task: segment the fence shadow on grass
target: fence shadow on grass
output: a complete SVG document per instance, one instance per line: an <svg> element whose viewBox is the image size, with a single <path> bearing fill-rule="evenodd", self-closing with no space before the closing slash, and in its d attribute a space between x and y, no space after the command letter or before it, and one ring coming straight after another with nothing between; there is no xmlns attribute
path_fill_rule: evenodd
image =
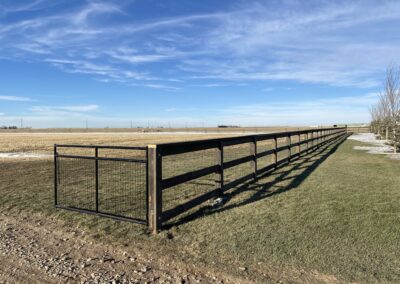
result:
<svg viewBox="0 0 400 284"><path fill-rule="evenodd" d="M200 217L210 215L246 205L283 193L296 188L321 164L332 154L334 153L350 134L347 134L345 137L322 146L314 152L296 159L275 171L267 173L258 177L256 181L250 181L224 193L224 204L219 207L205 206L188 215L179 218L167 223L163 226L166 229L186 223L190 222ZM251 195L243 199L236 202L229 203L234 198L246 193ZM282 186L278 183L288 181L288 184ZM267 181L262 180L268 177L274 179ZM279 188L275 190L271 189ZM294 175L290 174L297 173Z"/></svg>

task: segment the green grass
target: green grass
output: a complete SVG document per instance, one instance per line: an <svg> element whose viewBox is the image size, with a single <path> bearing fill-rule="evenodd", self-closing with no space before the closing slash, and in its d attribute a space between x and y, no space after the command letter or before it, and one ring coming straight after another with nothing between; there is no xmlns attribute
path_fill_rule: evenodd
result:
<svg viewBox="0 0 400 284"><path fill-rule="evenodd" d="M307 156L250 185L234 189L226 194L229 198L224 206L216 209L204 208L193 217L186 215L184 219L176 220L179 225L173 226L167 231L155 236L148 235L145 228L138 225L53 209L52 180L52 161L0 162L0 210L14 210L40 213L64 220L68 226L79 226L84 228L94 237L109 241L134 244L155 252L190 263L200 263L232 273L251 275L253 279L263 283L262 273L278 274L290 280L293 271L306 270L334 276L344 282L400 282L400 162L391 160L379 155L372 155L352 149L360 142L346 141L332 155L333 147ZM238 271L239 266L247 266L248 272Z"/></svg>

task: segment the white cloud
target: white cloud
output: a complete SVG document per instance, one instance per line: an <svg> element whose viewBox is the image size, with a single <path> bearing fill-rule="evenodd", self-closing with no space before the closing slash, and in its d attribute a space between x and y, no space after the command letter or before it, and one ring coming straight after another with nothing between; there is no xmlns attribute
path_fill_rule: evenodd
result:
<svg viewBox="0 0 400 284"><path fill-rule="evenodd" d="M168 108L163 111L168 112L189 112L194 111L197 109L195 108L179 108L171 107L173 108Z"/></svg>
<svg viewBox="0 0 400 284"><path fill-rule="evenodd" d="M4 23L0 28L0 51L5 56L21 60L31 60L33 53L36 60L43 60L67 72L88 75L105 82L116 82L138 86L142 80L158 81L143 85L151 88L168 85L166 89L178 89L177 82L170 81L171 74L179 79L197 80L190 85L212 86L216 87L229 81L272 81L287 80L306 83L367 88L379 86L380 81L376 79L390 62L397 61L400 50L400 40L395 36L400 19L400 3L396 1L372 1L318 1L305 3L301 1L281 1L247 2L241 6L237 4L226 7L223 12L184 15L166 18L155 18L139 21L124 13L124 5L136 5L129 2L112 3L100 1L83 2L77 7L37 18L34 13L23 20ZM57 5L52 1L36 1L7 7L9 11L36 9L50 5ZM157 63L159 68L147 68ZM112 21L104 21L105 16ZM58 61L49 58L49 54ZM163 64L167 59L169 64Z"/></svg>
<svg viewBox="0 0 400 284"><path fill-rule="evenodd" d="M37 0L30 3L26 3L20 4L22 3L17 3L17 5L11 5L13 6L2 4L0 4L0 13L2 12L6 14L9 13L23 12L30 11L38 10L43 8L44 7L42 4L47 1L45 0Z"/></svg>
<svg viewBox="0 0 400 284"><path fill-rule="evenodd" d="M97 110L100 107L97 105L82 105L78 106L69 106L55 107L61 110L64 110L74 112L88 112Z"/></svg>
<svg viewBox="0 0 400 284"><path fill-rule="evenodd" d="M113 58L122 61L135 64L139 63L156 62L162 61L173 57L171 55L153 54L138 54L135 52L129 52L125 51L123 52L110 51L105 53L107 54Z"/></svg>
<svg viewBox="0 0 400 284"><path fill-rule="evenodd" d="M108 80L112 81L129 82L130 79L139 80L155 80L151 77L145 73L136 72L131 70L126 70L122 68L118 68L108 65L104 65L93 63L89 61L80 60L58 59L54 59L50 58L44 61L49 62L55 66L69 73L75 73L97 75L104 76L108 78Z"/></svg>
<svg viewBox="0 0 400 284"><path fill-rule="evenodd" d="M91 15L102 14L117 13L115 12L121 13L121 9L118 6L107 3L96 2L92 2L82 9L82 10L75 14L71 15L72 22L77 25L85 25L89 19Z"/></svg>
<svg viewBox="0 0 400 284"><path fill-rule="evenodd" d="M307 101L278 102L266 104L248 105L238 106L220 110L222 114L219 118L219 121L224 122L236 123L242 125L300 125L298 124L308 125L315 124L316 120L323 124L332 124L354 122L369 122L369 117L368 108L377 102L378 98L378 93L370 93L365 95L355 96L347 96L336 98L311 100Z"/></svg>
<svg viewBox="0 0 400 284"><path fill-rule="evenodd" d="M64 106L33 106L30 111L37 112L45 113L62 112L69 112L80 113L91 112L95 111L99 109L99 105L90 104L88 105L84 105Z"/></svg>
<svg viewBox="0 0 400 284"><path fill-rule="evenodd" d="M0 102L1 100L6 101L14 101L18 102L31 101L31 99L27 97L10 96L1 96L0 94Z"/></svg>

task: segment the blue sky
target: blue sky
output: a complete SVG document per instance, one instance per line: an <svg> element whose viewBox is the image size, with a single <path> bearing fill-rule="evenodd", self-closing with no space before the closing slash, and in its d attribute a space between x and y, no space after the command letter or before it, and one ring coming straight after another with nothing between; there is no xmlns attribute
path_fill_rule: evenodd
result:
<svg viewBox="0 0 400 284"><path fill-rule="evenodd" d="M399 65L400 47L400 1L202 1L176 0L172 1L133 0L111 1L37 0L25 1L1 0L0 5L0 125L19 124L22 117L24 125L35 127L84 127L87 119L90 127L130 127L132 120L133 126L210 126L220 124L232 124L246 126L277 125L307 125L360 122L369 122L368 108L374 104L381 89L387 65Z"/></svg>

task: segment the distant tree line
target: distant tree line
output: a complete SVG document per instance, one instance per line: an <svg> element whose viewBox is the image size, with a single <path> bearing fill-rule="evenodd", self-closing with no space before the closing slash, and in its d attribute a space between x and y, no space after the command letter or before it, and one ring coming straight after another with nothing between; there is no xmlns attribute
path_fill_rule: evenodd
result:
<svg viewBox="0 0 400 284"><path fill-rule="evenodd" d="M0 126L0 129L16 129L19 127L15 126Z"/></svg>
<svg viewBox="0 0 400 284"><path fill-rule="evenodd" d="M396 153L400 144L400 68L390 67L387 69L384 90L379 96L379 100L377 104L370 109L371 119L371 130L381 138L388 140L393 146Z"/></svg>

